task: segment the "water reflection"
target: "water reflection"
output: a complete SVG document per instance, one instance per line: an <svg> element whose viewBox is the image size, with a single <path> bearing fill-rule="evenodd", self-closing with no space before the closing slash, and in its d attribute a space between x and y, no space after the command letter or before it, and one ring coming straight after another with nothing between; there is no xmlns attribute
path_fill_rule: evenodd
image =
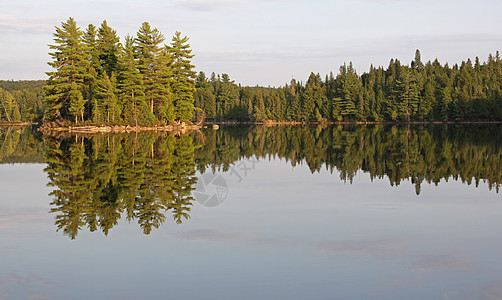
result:
<svg viewBox="0 0 502 300"><path fill-rule="evenodd" d="M45 137L38 142L32 135L19 131L2 129L0 137L4 144L1 151L3 161L11 161L15 152L17 161L28 161L36 158L34 149L45 149L46 173L53 188L51 213L55 216L56 228L73 239L83 227L92 231L100 230L106 234L123 218L130 222L137 222L145 235L165 222L169 214L177 224L189 218L197 181L196 169L202 174L231 171L238 160L282 158L293 166L305 163L313 173L325 168L347 182L352 182L358 171L368 172L371 178L388 178L390 185L395 186L407 180L413 184L419 196L423 182L437 184L442 181L457 180L478 186L481 182L498 194L502 180L502 132L501 125L467 126L437 125L433 126L381 126L255 127L243 126L229 127L216 131L210 129L190 135L178 136L151 133L89 136L74 136L63 138ZM23 155L23 149L29 150Z"/></svg>
<svg viewBox="0 0 502 300"><path fill-rule="evenodd" d="M196 145L190 136L173 137L175 136L144 133L145 134L82 137L76 136L64 139L46 138L47 154L46 153L47 165L46 171L50 181L49 185L54 187L51 213L55 214L57 230L74 239L77 235L79 230L86 226L92 231L100 230L107 234L112 227L117 225L122 213L127 221L136 221L146 235L154 228L158 228L166 219L166 214L171 214L177 224L189 218L190 208L194 199L191 195L197 180L195 176L194 151Z"/></svg>
<svg viewBox="0 0 502 300"><path fill-rule="evenodd" d="M474 125L388 126L376 125L374 126L329 126L307 127L296 126L262 127L236 127L225 130L206 132L206 146L196 150L195 156L198 169L204 172L208 167L213 171L220 170L227 171L232 163L244 157L249 158L253 156L260 158L277 157L286 159L293 166L306 163L313 174L325 168L338 175L343 180L351 182L359 170L370 173L371 178L388 178L391 186L399 185L403 180L409 180L415 185L416 195L420 194L422 182L438 184L442 180L456 179L468 184L474 183L477 187L481 181L486 182L489 188L498 192L502 181L502 125Z"/></svg>
<svg viewBox="0 0 502 300"><path fill-rule="evenodd" d="M40 138L41 135L37 133L36 129L32 127L22 127L0 126L0 163L42 163L45 161L44 156L44 146Z"/></svg>

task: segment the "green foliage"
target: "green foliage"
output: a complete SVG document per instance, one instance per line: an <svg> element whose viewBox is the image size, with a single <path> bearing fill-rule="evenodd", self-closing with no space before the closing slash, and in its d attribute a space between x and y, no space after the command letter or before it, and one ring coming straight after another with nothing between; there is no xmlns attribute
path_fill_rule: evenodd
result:
<svg viewBox="0 0 502 300"><path fill-rule="evenodd" d="M15 163L45 163L45 150L44 145L40 138L40 134L36 130L36 128L28 127L10 127L2 126L0 129L0 163L6 163L10 164Z"/></svg>
<svg viewBox="0 0 502 300"><path fill-rule="evenodd" d="M84 106L87 100L83 98L84 86L84 79L86 78L90 66L89 61L89 55L82 41L82 32L73 18L69 18L66 22L62 22L60 27L56 27L56 31L54 34L54 44L49 46L54 52L49 53L54 61L47 63L57 71L52 72L46 72L49 76L48 84L45 88L47 94L45 100L46 109L45 118L48 121L59 119L71 119L73 116L77 122L79 114L83 122Z"/></svg>
<svg viewBox="0 0 502 300"><path fill-rule="evenodd" d="M319 74L311 73L305 85L293 79L290 84L283 87L243 87L235 83L228 74L217 75L212 73L209 80L202 71L197 77L191 62L193 55L187 37L178 32L174 34L170 45L163 44L165 39L162 33L145 21L140 27L135 38L127 36L122 46L115 30L104 21L99 29L90 24L84 34L77 26L72 18L55 29L52 61L48 63L57 70L48 73L50 77L46 87L45 108L46 121L61 120L79 122L84 121L133 124L138 125L165 124L172 121L193 120L194 112L201 111L208 120L258 121L342 122L367 121L376 122L386 121L399 122L426 121L502 121L502 63L498 54L489 56L487 62L483 63L476 57L474 65L468 60L459 66L441 65L437 60L423 63L418 48L409 67L397 60L392 58L387 69L371 66L369 72L358 75L351 62L341 66L336 76L331 73L323 81ZM42 111L44 105L31 102L27 105L17 102L17 109L3 109L3 118L21 119L32 118ZM112 84L112 77L116 77L116 82Z"/></svg>
<svg viewBox="0 0 502 300"><path fill-rule="evenodd" d="M79 231L86 225L91 232L100 229L105 235L117 224L123 213L128 221L137 220L138 224L145 234L151 233L152 229L157 228L165 222L167 213L172 212L174 222L179 223L189 218L190 207L195 199L191 194L197 181L195 174L194 152L195 144L190 136L174 136L144 133L137 135L95 136L91 138L73 137L65 139L47 138L46 173L54 190L49 194L53 197L51 212L55 214L55 226L71 239L75 239Z"/></svg>
<svg viewBox="0 0 502 300"><path fill-rule="evenodd" d="M170 46L163 44L165 39L158 29L153 28L145 21L134 38L127 36L123 47L115 31L104 20L99 29L90 24L85 32L81 31L72 17L66 22L56 29L54 36L54 45L49 45L54 52L50 53L53 61L48 64L57 70L47 73L50 77L48 83L45 87L46 92L44 117L46 121L55 121L86 122L98 124L105 122L113 124L150 125L157 123L168 123L174 120L191 120L194 112L195 73L189 59L193 57L187 43L188 38L176 33Z"/></svg>
<svg viewBox="0 0 502 300"><path fill-rule="evenodd" d="M156 115L159 121L168 122L174 120L174 109L172 106L172 95L170 87L172 70L170 66L171 62L171 58L169 53L165 47L160 46L165 39L158 29L152 29L148 22L144 22L137 33L136 41L135 53L137 60L137 67L142 75L145 89L145 97L150 106L150 112Z"/></svg>
<svg viewBox="0 0 502 300"><path fill-rule="evenodd" d="M500 162L502 155L502 132L499 125L474 126L442 125L421 126L417 125L395 126L373 125L363 126L348 125L344 126L308 126L244 127L233 127L204 131L206 137L204 146L194 151L198 170L202 173L209 170L228 170L232 163L243 158L267 159L271 157L283 158L293 166L306 163L312 172L317 172L324 168L338 173L342 179L350 181L361 171L369 173L372 178L387 177L391 185L398 185L407 179L415 185L418 193L423 182L436 183L452 178L459 179L468 184L486 182L489 188L498 192L502 183L502 166Z"/></svg>
<svg viewBox="0 0 502 300"><path fill-rule="evenodd" d="M196 73L193 69L195 66L190 63L190 59L194 57L188 43L188 37L181 37L181 32L176 32L172 39L171 45L168 49L172 60L172 76L173 78L171 88L173 95L174 114L176 120L192 120L194 109L194 98Z"/></svg>
<svg viewBox="0 0 502 300"><path fill-rule="evenodd" d="M311 73L305 86L293 79L290 84L280 88L250 87L242 87L234 83L226 73L220 76L213 73L209 81L204 76L197 80L196 105L209 113L210 119L246 121L262 121L270 119L277 121L309 121L313 122L368 121L378 122L383 121L401 122L424 121L502 121L502 62L499 55L490 55L487 62L481 63L477 57L474 67L469 60L451 68L447 64L443 66L437 60L423 64L421 54L418 49L410 66L402 65L398 59L391 59L387 69L370 66L370 71L359 76L351 63L342 65L337 76L332 73L323 81L319 74Z"/></svg>

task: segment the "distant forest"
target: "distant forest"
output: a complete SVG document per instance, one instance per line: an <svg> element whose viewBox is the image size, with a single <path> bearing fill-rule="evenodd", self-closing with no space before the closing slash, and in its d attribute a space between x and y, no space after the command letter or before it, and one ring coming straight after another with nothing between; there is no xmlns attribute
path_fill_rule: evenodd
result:
<svg viewBox="0 0 502 300"><path fill-rule="evenodd" d="M8 81L0 80L0 124L3 122L12 122L29 121L33 122L40 121L44 113L44 100L45 94L43 88L46 84L46 80L27 81Z"/></svg>
<svg viewBox="0 0 502 300"><path fill-rule="evenodd" d="M391 59L388 68L370 66L370 71L359 76L351 63L342 65L337 75L331 73L323 78L320 74L311 73L305 84L294 79L283 87L276 88L252 87L242 87L234 83L227 74L218 75L212 74L208 79L205 73L200 72L196 81L195 105L205 111L206 117L213 120L262 121L337 122L376 122L387 121L394 122L425 121L502 121L502 63L498 51L495 56L490 54L487 62L481 63L477 56L474 62L469 59L451 67L447 64L441 65L437 59L424 64L421 60L421 52L417 50L413 61L408 65L404 65L397 59Z"/></svg>
<svg viewBox="0 0 502 300"><path fill-rule="evenodd" d="M359 75L351 63L342 65L336 75L332 72L325 76L312 73L305 83L295 79L281 87L242 86L234 82L228 74L212 74L208 76L203 72L196 73L190 61L193 56L187 38L176 32L170 44L163 44L165 37L145 21L134 37L128 35L122 44L115 31L104 21L99 28L91 24L84 32L71 17L55 30L51 55L54 60L48 63L56 70L48 73L49 80L27 81L0 81L0 124L24 121L59 121L64 123L142 125L166 124L171 122L192 121L203 113L207 121L266 122L270 121L323 123L330 122L420 122L443 121L502 121L502 63L498 51L484 62L477 58L450 66L436 60L422 63L420 50L416 50L415 57L408 66L392 58L387 68L371 66L369 71Z"/></svg>

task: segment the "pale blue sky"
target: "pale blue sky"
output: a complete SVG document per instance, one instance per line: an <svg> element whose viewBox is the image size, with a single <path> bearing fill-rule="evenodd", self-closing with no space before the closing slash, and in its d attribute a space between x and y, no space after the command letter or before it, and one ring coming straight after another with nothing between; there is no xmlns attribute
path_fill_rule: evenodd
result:
<svg viewBox="0 0 502 300"><path fill-rule="evenodd" d="M475 1L455 0L309 0L111 0L49 0L45 1L23 0L12 1L0 0L0 79L46 79L44 72L49 70L48 44L52 43L53 28L72 15L83 29L90 23L99 26L105 18L111 27L115 28L121 37L127 34L134 35L143 21L147 21L162 32L169 40L176 30L190 37L190 42L196 56L193 61L199 71L221 73L228 73L236 82L246 85L282 85L294 78L305 81L311 71L324 75L332 71L336 74L341 63L352 61L359 73L367 71L370 64L387 66L390 58L397 58L407 65L413 58L415 49L421 49L423 61L437 58L443 63L455 64L478 55L483 62L489 54L501 49L502 41L501 24L502 0L481 0Z"/></svg>

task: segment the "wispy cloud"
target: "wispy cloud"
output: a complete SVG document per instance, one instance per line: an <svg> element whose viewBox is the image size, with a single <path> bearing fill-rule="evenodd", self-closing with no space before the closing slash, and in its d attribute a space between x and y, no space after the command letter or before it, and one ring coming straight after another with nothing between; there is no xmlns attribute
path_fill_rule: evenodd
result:
<svg viewBox="0 0 502 300"><path fill-rule="evenodd" d="M39 294L32 294L28 296L28 299L39 300L51 299L50 298L50 297L45 295Z"/></svg>
<svg viewBox="0 0 502 300"><path fill-rule="evenodd" d="M41 224L45 224L44 222L47 218L47 212L41 210L30 214L25 214L0 217L0 229L10 228L15 227L21 226Z"/></svg>
<svg viewBox="0 0 502 300"><path fill-rule="evenodd" d="M487 283L464 289L449 292L445 295L445 299L452 299L463 300L472 299L491 300L495 300L502 299L502 281L496 280Z"/></svg>
<svg viewBox="0 0 502 300"><path fill-rule="evenodd" d="M315 247L314 253L318 255L331 255L354 256L381 256L394 255L402 253L409 241L402 239L395 239L370 240L350 241L335 241L323 243Z"/></svg>
<svg viewBox="0 0 502 300"><path fill-rule="evenodd" d="M244 0L214 0L210 1L204 0L180 0L174 5L177 7L191 10L196 11L207 12L222 11L238 9L253 6L254 1Z"/></svg>
<svg viewBox="0 0 502 300"><path fill-rule="evenodd" d="M423 271L452 269L456 269L460 268L467 267L474 265L474 261L470 258L464 255L456 253L450 253L446 254L422 255L417 256L414 263L414 268L418 271Z"/></svg>
<svg viewBox="0 0 502 300"><path fill-rule="evenodd" d="M250 233L240 233L228 231L210 230L194 230L194 231L175 233L174 235L180 239L191 242L243 242L247 242L251 241L255 239L254 235Z"/></svg>
<svg viewBox="0 0 502 300"><path fill-rule="evenodd" d="M11 32L15 33L19 32L28 33L35 33L50 32L53 27L52 20L47 18L29 17L23 17L14 15L4 14L0 14L0 32Z"/></svg>

